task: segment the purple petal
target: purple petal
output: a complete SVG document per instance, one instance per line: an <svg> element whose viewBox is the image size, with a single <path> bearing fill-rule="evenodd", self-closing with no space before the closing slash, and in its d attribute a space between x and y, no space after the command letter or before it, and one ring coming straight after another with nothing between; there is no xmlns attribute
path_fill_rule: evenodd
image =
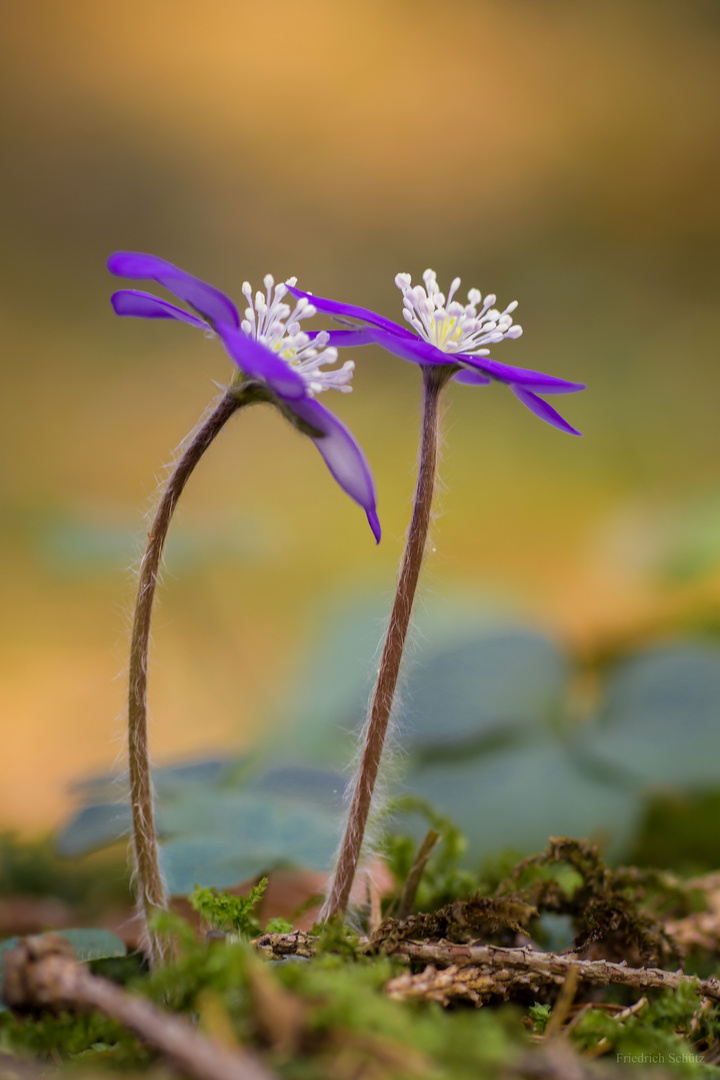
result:
<svg viewBox="0 0 720 1080"><path fill-rule="evenodd" d="M240 320L237 309L230 299L214 287L187 273L163 259L150 255L131 252L116 252L108 260L108 270L117 276L156 281L180 299L188 303L212 324L217 327L224 324L239 328Z"/></svg>
<svg viewBox="0 0 720 1080"><path fill-rule="evenodd" d="M294 404L307 395L306 385L301 375L286 361L282 359L279 355L240 331L224 325L218 325L217 330L229 355L246 376L263 380L279 397Z"/></svg>
<svg viewBox="0 0 720 1080"><path fill-rule="evenodd" d="M567 433L579 436L583 435L580 431L574 428L551 406L532 392L522 387L513 385L511 388L520 401L531 411L541 419Z"/></svg>
<svg viewBox="0 0 720 1080"><path fill-rule="evenodd" d="M389 330L372 325L352 330L335 330L325 331L328 335L328 345L339 347L346 347L375 344L404 359L418 364L433 365L455 364L455 358L422 339L387 320L382 320L393 328ZM315 298L310 294L299 294L308 297L315 303ZM293 293L299 292L293 289Z"/></svg>
<svg viewBox="0 0 720 1080"><path fill-rule="evenodd" d="M585 384L573 382L531 370L504 364L485 357L479 357L468 353L456 354L459 359L503 382L532 387L534 391L549 394L574 393L585 389Z"/></svg>
<svg viewBox="0 0 720 1080"><path fill-rule="evenodd" d="M414 334L403 336L382 329L368 327L367 331L368 335L373 341L390 352L408 361L424 365L438 366L457 363L455 356L444 352Z"/></svg>
<svg viewBox="0 0 720 1080"><path fill-rule="evenodd" d="M349 347L367 345L375 343L374 332L374 328L370 327L362 327L355 330L305 331L312 341L321 333L325 334L328 338L327 345L338 347Z"/></svg>
<svg viewBox="0 0 720 1080"><path fill-rule="evenodd" d="M402 326L380 315L362 307L342 303L303 292L294 287L288 286L288 290L296 299L305 298L320 312L346 318L356 319L400 335L414 337L411 333Z"/></svg>
<svg viewBox="0 0 720 1080"><path fill-rule="evenodd" d="M492 383L493 380L488 376L477 370L462 369L453 376L453 380L459 383L471 385L486 385Z"/></svg>
<svg viewBox="0 0 720 1080"><path fill-rule="evenodd" d="M208 328L206 322L194 315L166 301L147 293L135 290L120 290L112 295L111 302L116 314L120 316L131 316L152 319L176 319L204 329Z"/></svg>
<svg viewBox="0 0 720 1080"><path fill-rule="evenodd" d="M377 543L381 537L381 529L376 509L376 493L374 479L365 455L349 429L334 415L312 398L308 398L303 401L293 403L291 407L294 413L313 427L324 432L324 436L313 440L333 476L343 490L364 509Z"/></svg>

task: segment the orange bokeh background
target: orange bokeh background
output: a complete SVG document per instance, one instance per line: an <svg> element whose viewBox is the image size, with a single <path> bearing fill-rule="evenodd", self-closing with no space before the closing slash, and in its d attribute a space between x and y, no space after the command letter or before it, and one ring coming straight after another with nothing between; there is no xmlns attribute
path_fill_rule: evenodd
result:
<svg viewBox="0 0 720 1080"><path fill-rule="evenodd" d="M453 388L448 397L442 498L425 593L508 610L580 647L717 598L720 568L711 556L694 577L667 570L698 504L711 519L720 489L719 241L720 16L715 0L606 0L476 0L472 2L234 2L25 0L4 12L0 81L6 147L0 183L4 241L0 261L4 355L0 434L0 556L2 568L0 826L32 831L52 826L67 805L67 784L87 771L109 768L122 753L123 678L132 576L155 478L229 372L222 349L184 327L113 319L104 260L115 248L151 250L239 296L242 280L298 275L300 286L400 316L394 273L426 269L519 303L525 337L498 347L497 358L589 383L587 393L560 401L566 415L586 433L577 441L539 423L503 388ZM375 550L361 513L330 481L314 449L266 409L231 424L192 479L174 533L156 626L152 687L156 759L244 746L265 727L312 648L329 604L371 591L390 594L408 512L416 445L419 379L413 367L369 348L356 353L355 393L330 403L358 434L376 471L385 538Z"/></svg>

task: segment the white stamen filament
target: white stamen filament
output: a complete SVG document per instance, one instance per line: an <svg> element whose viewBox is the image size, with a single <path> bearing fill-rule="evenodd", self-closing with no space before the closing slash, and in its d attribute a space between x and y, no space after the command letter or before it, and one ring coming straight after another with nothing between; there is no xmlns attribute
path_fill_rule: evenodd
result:
<svg viewBox="0 0 720 1080"><path fill-rule="evenodd" d="M419 285L413 287L411 276L405 273L396 275L395 282L403 295L403 317L423 339L447 353L472 353L476 355L488 355L485 345L494 344L507 338L516 339L522 334L522 327L513 324L511 313L517 308L517 301L512 301L502 313L494 307L497 297L493 294L488 294L478 311L482 296L478 289L471 289L467 295L468 302L465 306L454 299L461 282L459 278L453 279L446 299L438 287L435 272L429 269L423 274L424 288Z"/></svg>
<svg viewBox="0 0 720 1080"><path fill-rule="evenodd" d="M337 348L327 347L329 335L325 330L312 337L300 329L301 320L313 317L317 310L307 298L301 298L296 302L294 310L283 300L288 291L287 285L294 286L297 279L292 277L286 282L275 285L274 278L268 274L263 279L265 294L259 291L253 296L251 285L245 281L242 290L248 304L241 327L245 334L270 348L300 373L311 396L331 388L346 393L352 390L351 382L355 364L351 360L332 370L321 370L338 361Z"/></svg>

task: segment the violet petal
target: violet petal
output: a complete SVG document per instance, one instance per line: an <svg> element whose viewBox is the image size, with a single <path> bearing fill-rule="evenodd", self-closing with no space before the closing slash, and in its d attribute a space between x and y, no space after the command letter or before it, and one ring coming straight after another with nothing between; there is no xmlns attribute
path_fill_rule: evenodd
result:
<svg viewBox="0 0 720 1080"><path fill-rule="evenodd" d="M485 385L490 384L494 381L490 377L478 370L474 370L462 369L453 376L453 380L459 383L470 385Z"/></svg>
<svg viewBox="0 0 720 1080"><path fill-rule="evenodd" d="M534 393L520 386L512 385L511 389L518 398L527 408L544 421L569 434L581 436L582 432L574 428L550 405Z"/></svg>
<svg viewBox="0 0 720 1080"><path fill-rule="evenodd" d="M302 377L290 364L264 345L249 337L241 331L225 325L217 325L217 331L230 357L248 378L261 378L281 399L294 403L307 396L306 386Z"/></svg>
<svg viewBox="0 0 720 1080"><path fill-rule="evenodd" d="M309 337L313 340L321 333L327 336L326 345L333 346L338 348L360 346L374 344L376 339L372 336L375 328L368 326L351 330L307 331Z"/></svg>
<svg viewBox="0 0 720 1080"><path fill-rule="evenodd" d="M463 362L488 374L494 378L509 384L527 386L540 393L551 394L574 393L585 389L585 384L573 382L528 369L508 365L492 360L487 357L479 357L469 353L456 354Z"/></svg>
<svg viewBox="0 0 720 1080"><path fill-rule="evenodd" d="M217 327L223 324L239 328L240 318L236 307L224 293L163 259L150 255L132 252L115 252L108 260L107 266L110 272L118 276L144 280L155 280L180 299L188 303L198 312Z"/></svg>
<svg viewBox="0 0 720 1080"><path fill-rule="evenodd" d="M392 333L398 333L402 336L415 337L402 326L368 309L316 296L310 293L303 292L294 287L288 286L288 291L297 299L305 298L320 312L345 318L357 319L386 330Z"/></svg>
<svg viewBox="0 0 720 1080"><path fill-rule="evenodd" d="M455 356L446 353L417 336L413 334L401 336L394 332L389 332L383 329L369 327L368 333L372 340L388 351L408 361L422 365L439 366L456 363Z"/></svg>
<svg viewBox="0 0 720 1080"><path fill-rule="evenodd" d="M171 303L148 293L136 290L121 290L114 293L111 297L111 303L116 314L120 316L128 316L152 319L176 319L204 329L208 329L208 324L198 317Z"/></svg>
<svg viewBox="0 0 720 1080"><path fill-rule="evenodd" d="M340 420L314 399L308 398L300 402L293 402L291 408L294 413L313 427L324 432L324 436L313 440L333 476L343 490L364 509L377 543L381 537L381 529L376 508L376 493L374 479L368 462L361 448L350 431Z"/></svg>

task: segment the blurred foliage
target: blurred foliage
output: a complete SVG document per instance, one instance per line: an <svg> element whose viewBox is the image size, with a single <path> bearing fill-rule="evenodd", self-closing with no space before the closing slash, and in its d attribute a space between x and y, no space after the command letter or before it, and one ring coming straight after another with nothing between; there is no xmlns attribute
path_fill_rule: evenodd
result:
<svg viewBox="0 0 720 1080"><path fill-rule="evenodd" d="M686 875L697 874L718 868L718 837L720 830L720 790L684 793L656 794L648 799L642 822L627 856L628 860L636 865L668 869Z"/></svg>
<svg viewBox="0 0 720 1080"><path fill-rule="evenodd" d="M2 834L0 838L0 898L27 897L50 897L69 902L89 917L113 904L126 905L131 899L125 850L70 860L58 855L56 845L50 837L32 841L22 840L11 834Z"/></svg>
<svg viewBox="0 0 720 1080"><path fill-rule="evenodd" d="M402 753L386 768L388 801L376 824L381 834L404 833L405 840L386 839L384 849L401 878L429 824L444 838L421 884L422 901L436 905L474 890L481 861L505 850L525 855L544 846L549 836L571 835L595 839L615 862L636 853L639 863L700 869L714 866L713 832L720 818L715 786L720 749L720 647L707 641L634 646L627 654L599 663L569 656L546 636L520 627L492 625L458 606L456 619L448 607L443 621L426 611L407 670L393 739ZM345 781L341 771L352 757L368 692L375 613L363 608L327 626L326 635L286 700L287 724L242 759L210 760L155 772L163 865L173 893L188 894L196 885L224 888L288 863L320 871L329 868L342 824ZM117 801L118 781L99 778L77 788L83 804L59 835L58 850L76 856L113 843L129 829L129 807ZM361 658L365 650L367 678L354 685L336 677L350 652ZM665 847L666 854L651 858L654 844Z"/></svg>
<svg viewBox="0 0 720 1080"><path fill-rule="evenodd" d="M464 29L438 44L437 15L430 4L310 1L301 24L287 2L267 7L211 0L204 6L131 0L115 13L85 0L30 0L8 7L0 43L0 97L7 162L0 178L0 314L5 342L0 437L6 468L0 484L0 547L9 617L0 626L4 712L33 737L8 739L0 769L0 819L24 830L48 828L59 816L66 778L113 761L108 739L123 696L113 679L122 663L123 610L133 594L127 571L142 541L142 510L161 468L230 370L221 349L180 327L142 325L112 318L104 259L116 247L156 251L239 296L241 281L298 273L301 285L400 316L394 273L436 267L440 278L518 298L526 336L501 358L586 381L591 389L567 402L586 439L570 441L544 427L500 387L450 392L444 493L428 592L502 596L570 641L587 645L657 617L690 585L716 590L720 370L716 362L720 160L716 148L720 38L716 0L608 0L604 3L449 0L444 24ZM341 592L391 587L406 519L416 448L419 381L412 367L372 349L357 350L356 391L335 406L363 442L377 477L385 540L374 550L358 510L334 489L314 451L262 411L233 427L190 484L170 546L152 689L158 759L250 742L281 695L300 641L314 641L327 603ZM290 33L294 41L279 62L276 43ZM282 124L290 100L296 121Z"/></svg>

